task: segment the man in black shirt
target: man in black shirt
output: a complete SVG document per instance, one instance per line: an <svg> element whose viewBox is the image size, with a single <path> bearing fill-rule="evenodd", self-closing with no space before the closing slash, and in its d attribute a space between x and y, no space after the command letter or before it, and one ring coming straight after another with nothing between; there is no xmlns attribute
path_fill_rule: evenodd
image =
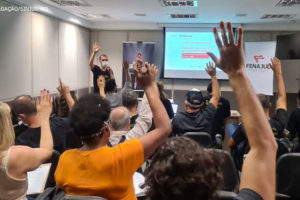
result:
<svg viewBox="0 0 300 200"><path fill-rule="evenodd" d="M220 97L217 110L216 109L216 113L211 123L211 127L210 132L212 135L221 134L223 139L225 135L225 121L229 116L230 118L230 104L228 100L222 97ZM204 99L206 99L205 101L206 105L208 105L210 100L212 97L212 83L210 83L207 87L208 96Z"/></svg>
<svg viewBox="0 0 300 200"><path fill-rule="evenodd" d="M23 145L35 148L39 147L40 142L41 130L41 125L37 113L34 99L28 95L21 95L15 99L12 103L12 112L14 115L19 117L27 128L20 132L16 140L16 145ZM56 116L50 118L50 126L52 134L54 147L53 148L61 153L67 149L67 142L68 144L67 137L73 135L72 130L69 125L68 118L64 118ZM69 91L69 87L64 84L60 81L60 85L58 89L62 96L66 99L69 108L71 111L74 101Z"/></svg>
<svg viewBox="0 0 300 200"><path fill-rule="evenodd" d="M277 80L278 90L278 98L276 104L276 115L270 119L269 111L271 104L268 96L261 94L257 95L260 102L264 110L265 116L268 119L274 135L278 139L286 137L284 130L287 124L288 116L287 112L286 97L285 87L284 82L282 77L281 64L280 60L276 58L271 59L272 64L271 67L274 72L275 76ZM246 135L243 126L241 124L230 139L229 138L228 145L230 148L234 148L242 143L243 143L243 147L239 148L239 159L241 162L244 153L247 153L248 149L247 151L244 147L248 144Z"/></svg>
<svg viewBox="0 0 300 200"><path fill-rule="evenodd" d="M94 43L93 48L93 52L90 58L89 63L90 68L93 73L93 77L94 93L99 93L99 89L97 84L97 80L101 75L105 77L105 81L112 79L114 79L114 75L112 70L108 63L108 56L104 54L100 55L99 60L100 66L96 65L94 65L94 58L100 49L100 47L98 43Z"/></svg>
<svg viewBox="0 0 300 200"><path fill-rule="evenodd" d="M208 105L204 109L200 108L205 104L201 91L194 89L187 92L185 103L185 107L186 111L179 113L173 118L172 123L172 129L173 127L172 135L182 135L187 132L207 132L209 133L211 121L215 114L218 105L220 92L216 74L216 70L212 63L207 65L206 71L210 76L212 80L212 97L210 100Z"/></svg>
<svg viewBox="0 0 300 200"><path fill-rule="evenodd" d="M294 137L298 136L299 143L300 145L300 89L298 93L297 104L297 109L293 111L288 121L287 130L289 131L291 139L296 138ZM297 151L298 152L300 152L300 148L298 144Z"/></svg>

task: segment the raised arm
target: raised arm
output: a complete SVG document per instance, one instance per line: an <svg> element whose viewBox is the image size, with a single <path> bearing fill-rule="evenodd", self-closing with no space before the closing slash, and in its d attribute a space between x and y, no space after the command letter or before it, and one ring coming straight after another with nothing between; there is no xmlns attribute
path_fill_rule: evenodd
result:
<svg viewBox="0 0 300 200"><path fill-rule="evenodd" d="M69 86L68 86L62 82L60 78L59 79L59 84L60 84L57 88L57 89L59 92L66 100L69 110L73 110L72 109L75 103L74 100L71 95L69 88Z"/></svg>
<svg viewBox="0 0 300 200"><path fill-rule="evenodd" d="M90 69L93 70L94 66L94 59L96 55L100 49L100 47L98 43L96 41L93 45L93 52L91 56L90 55L89 63Z"/></svg>
<svg viewBox="0 0 300 200"><path fill-rule="evenodd" d="M129 64L127 60L126 59L123 63L123 67L125 74L125 82L130 82L131 84L132 78L131 80L131 76L129 72Z"/></svg>
<svg viewBox="0 0 300 200"><path fill-rule="evenodd" d="M137 80L138 85L140 85L144 90L148 100L151 109L153 114L154 121L156 128L152 131L140 138L140 140L144 148L144 154L145 160L151 155L153 154L156 149L168 136L171 132L171 125L170 120L166 111L160 99L158 92L157 85L155 81L155 77L157 73L156 67L147 63L145 63L143 67L139 69L134 65L135 72Z"/></svg>
<svg viewBox="0 0 300 200"><path fill-rule="evenodd" d="M212 84L212 97L209 102L209 103L213 104L216 109L217 109L219 101L220 95L220 90L219 85L216 74L216 69L213 63L212 62L208 62L207 65L206 71L211 78Z"/></svg>
<svg viewBox="0 0 300 200"><path fill-rule="evenodd" d="M25 174L29 171L33 170L39 167L40 165L51 157L53 149L53 141L52 134L50 129L49 118L52 111L52 103L53 99L49 96L49 92L43 91L41 91L40 99L36 100L37 113L39 120L41 124L41 128L40 147L38 148L32 148L24 146L16 146L13 152L12 157L13 163L16 164L12 167L20 171L16 174Z"/></svg>
<svg viewBox="0 0 300 200"><path fill-rule="evenodd" d="M105 98L106 97L105 92L105 78L102 74L101 76L99 76L97 80L97 84L99 89L99 92L100 96Z"/></svg>
<svg viewBox="0 0 300 200"><path fill-rule="evenodd" d="M271 59L271 68L274 72L277 81L278 93L278 98L276 104L276 110L281 109L287 110L286 94L285 87L282 75L282 71L281 62L278 58L275 57Z"/></svg>
<svg viewBox="0 0 300 200"><path fill-rule="evenodd" d="M251 149L244 162L242 172L240 189L250 189L256 192L264 199L275 199L275 177L276 155L277 146L269 123L265 117L263 109L248 80L245 73L245 68L243 48L243 32L242 28L238 28L238 38L237 45L234 41L233 31L230 22L227 25L229 40L227 38L224 24L222 21L220 24L222 36L222 42L219 37L217 28L214 28L214 33L217 45L221 56L219 60L213 53L208 53L214 61L218 67L228 74L230 82L237 100L240 109L243 125L246 132L249 143Z"/></svg>

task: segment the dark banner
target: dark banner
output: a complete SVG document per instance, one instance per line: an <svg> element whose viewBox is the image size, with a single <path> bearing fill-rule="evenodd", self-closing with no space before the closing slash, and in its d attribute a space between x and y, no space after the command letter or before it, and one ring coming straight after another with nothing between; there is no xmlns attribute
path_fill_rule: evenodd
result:
<svg viewBox="0 0 300 200"><path fill-rule="evenodd" d="M151 42L124 42L123 45L123 61L128 61L129 63L129 69L131 76L133 84L133 87L134 89L138 89L134 83L135 83L135 76L133 72L133 66L132 64L134 61L141 60L144 62L146 62L153 63L154 59L154 52L155 44ZM123 72L123 80L122 82L124 86L125 80L125 76Z"/></svg>

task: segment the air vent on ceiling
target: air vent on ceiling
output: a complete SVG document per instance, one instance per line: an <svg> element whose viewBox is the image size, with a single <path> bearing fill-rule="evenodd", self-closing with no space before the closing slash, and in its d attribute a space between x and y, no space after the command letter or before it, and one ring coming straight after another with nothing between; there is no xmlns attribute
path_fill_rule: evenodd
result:
<svg viewBox="0 0 300 200"><path fill-rule="evenodd" d="M90 5L83 0L46 0L61 6L65 6L80 7L85 7L92 6Z"/></svg>
<svg viewBox="0 0 300 200"><path fill-rule="evenodd" d="M106 14L93 14L85 13L80 15L82 16L89 19L104 19L102 18L108 19L112 18L112 17Z"/></svg>
<svg viewBox="0 0 300 200"><path fill-rule="evenodd" d="M262 16L261 19L290 19L296 16L295 14L266 14Z"/></svg>
<svg viewBox="0 0 300 200"><path fill-rule="evenodd" d="M281 0L275 5L278 7L299 7L300 5L300 0Z"/></svg>
<svg viewBox="0 0 300 200"><path fill-rule="evenodd" d="M195 18L198 16L195 14L170 14L171 18L177 19L178 18L182 18L186 19L191 18Z"/></svg>
<svg viewBox="0 0 300 200"><path fill-rule="evenodd" d="M198 7L198 0L160 0L163 6L168 7Z"/></svg>
<svg viewBox="0 0 300 200"><path fill-rule="evenodd" d="M135 13L134 15L138 17L145 17L147 15L144 13Z"/></svg>

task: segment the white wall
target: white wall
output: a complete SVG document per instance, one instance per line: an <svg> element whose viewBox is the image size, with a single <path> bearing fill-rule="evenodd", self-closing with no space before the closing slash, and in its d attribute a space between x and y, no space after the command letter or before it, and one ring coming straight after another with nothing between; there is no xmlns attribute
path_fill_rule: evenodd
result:
<svg viewBox="0 0 300 200"><path fill-rule="evenodd" d="M38 95L40 90L46 88L55 93L59 77L70 86L72 90L84 88L88 88L88 78L89 70L88 66L90 33L87 29L36 13L26 12L0 12L0 42L1 46L0 51L0 100L9 100L21 94ZM1 2L0 6L8 6L6 2Z"/></svg>

